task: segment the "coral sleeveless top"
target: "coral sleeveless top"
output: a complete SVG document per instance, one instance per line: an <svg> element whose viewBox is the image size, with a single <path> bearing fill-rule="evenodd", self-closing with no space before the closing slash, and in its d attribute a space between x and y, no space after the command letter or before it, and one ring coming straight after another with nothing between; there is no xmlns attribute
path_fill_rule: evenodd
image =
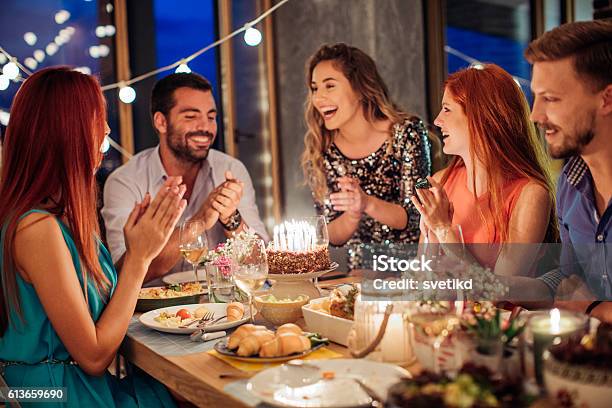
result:
<svg viewBox="0 0 612 408"><path fill-rule="evenodd" d="M492 223L492 214L488 204L489 192L485 193L476 198L467 186L467 171L465 165L452 170L444 186L446 192L454 207L453 224L461 226L464 242L468 244L490 244L472 246L470 252L480 261L483 266L494 267L496 262L500 246L494 244L501 244L500 236L495 234ZM527 177L507 182L503 189L504 203L504 219L509 223L512 212L523 188L530 181Z"/></svg>

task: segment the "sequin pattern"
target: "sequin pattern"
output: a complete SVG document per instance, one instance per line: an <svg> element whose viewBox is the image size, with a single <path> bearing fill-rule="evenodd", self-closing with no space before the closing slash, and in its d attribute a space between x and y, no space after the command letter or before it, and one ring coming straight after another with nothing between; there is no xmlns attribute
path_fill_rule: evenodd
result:
<svg viewBox="0 0 612 408"><path fill-rule="evenodd" d="M356 231L346 244L349 252L349 269L358 269L362 264L360 243L413 243L418 242L420 232L419 227L419 213L410 201L410 195L417 180L431 174L430 145L425 125L419 118L412 118L402 123L398 123L393 126L393 137L384 142L378 150L363 158L354 160L348 158L332 143L323 156L328 189L331 193L337 191L337 179L346 176L358 178L363 191L380 199L403 206L407 212L409 221L405 229L397 230L379 222L367 215L363 216ZM328 196L324 203L315 203L317 213L324 215L329 223L342 214L333 210ZM389 143L393 144L388 152Z"/></svg>

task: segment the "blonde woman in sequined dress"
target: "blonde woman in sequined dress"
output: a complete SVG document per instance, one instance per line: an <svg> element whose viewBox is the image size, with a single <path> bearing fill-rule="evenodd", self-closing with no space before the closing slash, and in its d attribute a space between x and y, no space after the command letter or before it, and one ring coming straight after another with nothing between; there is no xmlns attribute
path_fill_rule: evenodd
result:
<svg viewBox="0 0 612 408"><path fill-rule="evenodd" d="M324 45L311 57L306 67L306 78L309 89L305 115L308 130L305 136L305 150L302 156L302 165L306 179L312 191L317 212L327 218L330 241L335 246L347 245L349 249L349 268L353 269L361 267L361 256L357 245L364 243L417 243L419 238L419 215L410 201L410 195L417 180L429 176L431 169L430 150L427 131L422 121L399 110L390 100L389 93L371 57L357 48L341 43L333 45Z"/></svg>

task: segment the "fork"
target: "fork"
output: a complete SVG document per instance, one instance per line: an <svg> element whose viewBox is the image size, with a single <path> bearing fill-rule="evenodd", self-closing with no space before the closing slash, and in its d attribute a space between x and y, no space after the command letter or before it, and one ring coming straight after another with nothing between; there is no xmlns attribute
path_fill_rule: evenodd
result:
<svg viewBox="0 0 612 408"><path fill-rule="evenodd" d="M195 320L185 325L182 325L178 327L180 328L188 328L192 326L197 323L197 327L198 326L214 319L214 312L209 311L204 314L204 316L199 320Z"/></svg>

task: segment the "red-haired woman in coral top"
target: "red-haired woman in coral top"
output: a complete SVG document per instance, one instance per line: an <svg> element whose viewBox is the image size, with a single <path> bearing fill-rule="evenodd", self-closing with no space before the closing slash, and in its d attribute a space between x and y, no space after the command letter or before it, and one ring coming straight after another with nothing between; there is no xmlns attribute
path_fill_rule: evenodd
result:
<svg viewBox="0 0 612 408"><path fill-rule="evenodd" d="M479 68L468 68L450 75L446 83L441 110L434 123L441 128L445 153L453 156L448 167L429 178L432 188L419 190L412 200L421 214L422 238L426 235L431 242L479 244L470 246L471 254L484 266L494 268L502 257L505 243L536 243L556 241L558 236L554 200L554 190L544 148L529 117L528 103L513 77L497 65L489 64Z"/></svg>

